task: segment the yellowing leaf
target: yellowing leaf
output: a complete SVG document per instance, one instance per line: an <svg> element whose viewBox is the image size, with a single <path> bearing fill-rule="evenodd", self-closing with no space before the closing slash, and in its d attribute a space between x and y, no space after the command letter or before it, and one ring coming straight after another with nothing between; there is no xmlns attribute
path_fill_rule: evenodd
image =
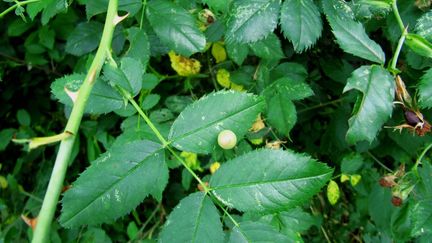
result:
<svg viewBox="0 0 432 243"><path fill-rule="evenodd" d="M195 59L191 58L189 58L179 55L175 54L175 52L171 51L168 53L171 63L171 67L181 76L189 76L197 74L200 72L201 65L199 61Z"/></svg>
<svg viewBox="0 0 432 243"><path fill-rule="evenodd" d="M0 188L4 189L8 187L8 183L5 177L1 176L0 177Z"/></svg>
<svg viewBox="0 0 432 243"><path fill-rule="evenodd" d="M251 143L255 145L259 145L263 143L263 139L262 138L259 138L255 139L249 139Z"/></svg>
<svg viewBox="0 0 432 243"><path fill-rule="evenodd" d="M30 150L37 148L37 147L53 143L58 142L67 138L71 136L72 134L69 132L65 131L63 133L51 136L43 137L36 137L29 139L12 139L13 142L20 144L24 144L28 143L29 147L29 151Z"/></svg>
<svg viewBox="0 0 432 243"><path fill-rule="evenodd" d="M225 69L219 69L217 72L216 77L217 81L222 87L226 88L230 88L233 90L239 91L243 91L244 90L242 85L238 85L234 83L231 82L230 77L230 72Z"/></svg>
<svg viewBox="0 0 432 243"><path fill-rule="evenodd" d="M340 178L340 182L342 183L346 181L349 181L350 179L349 175L345 174L342 174Z"/></svg>
<svg viewBox="0 0 432 243"><path fill-rule="evenodd" d="M185 161L187 166L193 170L197 170L202 171L202 168L200 167L200 163L197 158L197 154L195 153L183 151L182 153L181 151L180 157L184 158L184 162Z"/></svg>
<svg viewBox="0 0 432 243"><path fill-rule="evenodd" d="M241 85L236 84L232 82L231 85L231 89L237 91L243 91L244 89L245 88Z"/></svg>
<svg viewBox="0 0 432 243"><path fill-rule="evenodd" d="M357 174L353 174L355 175L351 175L350 180L350 182L352 186L356 186L360 181L361 179L361 175Z"/></svg>
<svg viewBox="0 0 432 243"><path fill-rule="evenodd" d="M227 56L225 49L223 46L224 45L220 42L217 42L213 43L211 52L213 57L215 58L217 64L218 63L219 63L226 60Z"/></svg>
<svg viewBox="0 0 432 243"><path fill-rule="evenodd" d="M264 128L265 126L265 125L262 118L261 117L261 112L257 117L254 123L253 123L251 128L250 129L251 132L256 132Z"/></svg>
<svg viewBox="0 0 432 243"><path fill-rule="evenodd" d="M337 202L340 196L340 191L338 185L335 181L331 180L330 181L327 187L327 195L328 201L329 201L331 205L335 205Z"/></svg>
<svg viewBox="0 0 432 243"><path fill-rule="evenodd" d="M220 164L219 162L215 162L211 164L210 169L211 174L213 174L220 168Z"/></svg>
<svg viewBox="0 0 432 243"><path fill-rule="evenodd" d="M230 88L231 81L230 80L230 73L225 69L219 69L217 72L216 77L217 81L222 87L226 88Z"/></svg>
<svg viewBox="0 0 432 243"><path fill-rule="evenodd" d="M286 141L274 140L276 141L272 141L270 142L266 141L266 146L264 147L271 149L277 150L280 149L281 145L282 144L286 143Z"/></svg>

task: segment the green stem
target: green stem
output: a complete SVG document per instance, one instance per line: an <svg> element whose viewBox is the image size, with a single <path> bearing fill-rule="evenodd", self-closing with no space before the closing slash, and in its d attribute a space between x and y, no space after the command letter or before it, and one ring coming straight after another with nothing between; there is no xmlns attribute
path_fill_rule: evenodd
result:
<svg viewBox="0 0 432 243"><path fill-rule="evenodd" d="M0 18L4 17L7 14L12 11L16 9L17 7L26 5L32 3L42 1L40 0L26 0L28 1L18 2L12 6L0 13Z"/></svg>
<svg viewBox="0 0 432 243"><path fill-rule="evenodd" d="M402 20L398 10L397 4L397 0L393 0L392 5L392 9L396 19L400 28L401 32L403 32L405 28L405 26Z"/></svg>
<svg viewBox="0 0 432 243"><path fill-rule="evenodd" d="M130 240L129 242L132 242L134 240L138 237L139 240L141 240L141 237L138 236L143 232L146 227L154 217L161 207L161 204L158 204L156 207L144 223L139 230L135 236L135 238Z"/></svg>
<svg viewBox="0 0 432 243"><path fill-rule="evenodd" d="M170 152L189 172L199 183L203 188L206 193L210 190L209 189L206 185L198 176L186 163L169 145L170 144L161 134L141 108L131 96L131 95L127 93L128 92L118 86L123 96L128 99L128 100L133 106L144 120L163 145L163 147L167 148Z"/></svg>
<svg viewBox="0 0 432 243"><path fill-rule="evenodd" d="M347 98L345 97L343 97L341 98L324 103L323 103L313 106L302 109L297 112L298 114L308 111L316 109L330 105L335 104L341 102L345 99Z"/></svg>
<svg viewBox="0 0 432 243"><path fill-rule="evenodd" d="M399 56L404 42L407 34L408 34L407 28L406 27L403 31L401 36L398 42L398 44L393 57L392 59L391 66L391 71L393 72L397 70L396 67Z"/></svg>
<svg viewBox="0 0 432 243"><path fill-rule="evenodd" d="M143 0L142 3L142 10L140 22L140 27L138 28L142 29L143 25L144 16L147 2L147 0Z"/></svg>
<svg viewBox="0 0 432 243"><path fill-rule="evenodd" d="M416 162L412 168L412 169L417 176L419 176L418 173L418 166L421 162L426 153L432 148L432 143L430 144L425 148L417 159Z"/></svg>
<svg viewBox="0 0 432 243"><path fill-rule="evenodd" d="M109 3L105 24L101 40L95 57L92 63L85 79L79 90L79 93L66 126L65 130L72 134L71 136L61 141L59 151L58 151L54 166L42 206L41 210L38 216L38 222L33 237L32 242L47 242L50 228L62 187L71 153L83 115L85 106L89 97L91 90L104 63L107 53L109 52L113 36L115 25L114 21L117 16L117 12L118 0L110 0Z"/></svg>
<svg viewBox="0 0 432 243"><path fill-rule="evenodd" d="M391 173L393 173L393 171L382 163L382 162L377 159L373 154L368 151L367 154L376 162L382 167Z"/></svg>
<svg viewBox="0 0 432 243"><path fill-rule="evenodd" d="M217 205L221 208L225 215L227 215L229 219L233 222L234 225L238 227L239 225L239 224L226 209L222 203L217 199L215 195L214 195L211 191L210 196Z"/></svg>

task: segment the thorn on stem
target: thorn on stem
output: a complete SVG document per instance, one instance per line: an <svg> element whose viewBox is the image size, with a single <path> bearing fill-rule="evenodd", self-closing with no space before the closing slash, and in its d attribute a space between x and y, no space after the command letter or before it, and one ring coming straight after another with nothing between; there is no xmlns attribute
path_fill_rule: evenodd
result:
<svg viewBox="0 0 432 243"><path fill-rule="evenodd" d="M129 16L129 13L127 13L127 14L123 16L119 16L117 15L115 16L113 21L114 25L116 25L122 21Z"/></svg>

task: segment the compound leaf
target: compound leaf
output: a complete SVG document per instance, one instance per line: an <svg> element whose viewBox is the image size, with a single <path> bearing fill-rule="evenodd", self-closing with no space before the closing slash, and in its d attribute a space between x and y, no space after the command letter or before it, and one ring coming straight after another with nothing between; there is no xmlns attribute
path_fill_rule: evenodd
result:
<svg viewBox="0 0 432 243"><path fill-rule="evenodd" d="M165 163L164 152L161 148L161 145L147 140L136 140L138 141L127 142L123 144L116 144L111 147L108 152L104 153L87 168L73 184L72 188L65 193L62 202L63 207L60 222L64 227L74 227L82 225L93 225L112 221L119 217L124 215L136 207L146 196L150 194L158 200L161 200L163 190L168 181L168 169Z"/></svg>
<svg viewBox="0 0 432 243"><path fill-rule="evenodd" d="M240 156L223 164L212 177L210 181L210 185L213 190L215 196L224 204L242 211L273 212L296 207L308 200L322 188L331 177L333 170L324 164L318 162L306 155L296 153L292 151L274 150L256 150Z"/></svg>
<svg viewBox="0 0 432 243"><path fill-rule="evenodd" d="M171 128L169 139L175 147L180 150L198 153L209 153L213 150L217 143L217 137L220 131L228 129L234 132L239 139L246 134L251 125L255 120L258 114L263 111L265 104L264 100L260 97L250 94L231 91L222 91L210 94L204 97L190 105L181 112L179 116L174 122Z"/></svg>
<svg viewBox="0 0 432 243"><path fill-rule="evenodd" d="M349 78L343 92L346 92L352 89L356 89L363 93L358 97L353 114L354 114L349 120L349 128L346 137L347 141L352 144L364 140L372 142L382 126L392 114L393 106L393 101L395 89L393 79L389 72L380 66L373 65L371 66L363 66L354 71L351 77Z"/></svg>
<svg viewBox="0 0 432 243"><path fill-rule="evenodd" d="M231 16L228 21L227 26L226 38L227 42L232 42L249 43L257 41L264 38L276 28L278 20L280 7L280 0L237 0L239 1L234 1L230 15Z"/></svg>
<svg viewBox="0 0 432 243"><path fill-rule="evenodd" d="M195 19L183 8L170 1L164 0L160 0L158 1L150 1L147 6L147 16L150 23L156 33L162 42L177 53L185 56L189 56L192 54L203 50L206 44L205 35L197 27Z"/></svg>
<svg viewBox="0 0 432 243"><path fill-rule="evenodd" d="M281 17L280 22L281 26L284 36L292 42L294 46L294 50L299 53L300 53L309 48L315 43L320 36L322 31L322 23L319 11L317 7L312 0L288 0L283 3L281 10Z"/></svg>
<svg viewBox="0 0 432 243"><path fill-rule="evenodd" d="M219 218L219 214L211 199L202 192L196 192L183 199L179 203L169 216L162 230L160 237L160 242L219 242L223 242L224 236L221 222Z"/></svg>

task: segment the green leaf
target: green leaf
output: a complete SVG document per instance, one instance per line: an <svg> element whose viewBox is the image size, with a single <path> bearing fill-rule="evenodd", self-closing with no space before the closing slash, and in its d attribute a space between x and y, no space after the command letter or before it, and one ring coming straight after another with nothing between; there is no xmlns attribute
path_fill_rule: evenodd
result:
<svg viewBox="0 0 432 243"><path fill-rule="evenodd" d="M211 153L216 146L218 133L226 129L233 131L236 135L238 140L246 134L251 125L255 120L258 114L263 111L265 103L262 98L251 94L231 91L220 91L203 97L186 108L173 123L169 136L169 139L176 148L183 151L198 153Z"/></svg>
<svg viewBox="0 0 432 243"><path fill-rule="evenodd" d="M91 227L82 235L82 239L79 240L82 242L98 242L111 243L112 241L103 229Z"/></svg>
<svg viewBox="0 0 432 243"><path fill-rule="evenodd" d="M368 37L362 24L350 18L350 13L352 12L346 4L336 0L341 7L328 8L324 7L324 11L326 15L336 39L336 41L342 49L346 52L370 61L382 64L385 62L385 54L379 45ZM329 11L335 9L335 11Z"/></svg>
<svg viewBox="0 0 432 243"><path fill-rule="evenodd" d="M432 11L430 11L422 15L422 17L418 19L415 28L415 30L417 34L423 37L427 40L430 41L432 41Z"/></svg>
<svg viewBox="0 0 432 243"><path fill-rule="evenodd" d="M30 114L24 109L21 109L17 111L17 119L19 124L23 126L30 126L31 120Z"/></svg>
<svg viewBox="0 0 432 243"><path fill-rule="evenodd" d="M68 6L68 1L66 0L45 0L43 1L42 1L44 5L44 9L42 13L41 23L43 25L47 24L50 19L59 13L64 11L67 10Z"/></svg>
<svg viewBox="0 0 432 243"><path fill-rule="evenodd" d="M286 78L290 80L298 81L302 81L303 82L307 80L308 74L307 69L301 64L293 62L285 62L280 64L271 71L270 76L271 74L270 79L273 80L277 80L282 78ZM303 97L304 98L308 96Z"/></svg>
<svg viewBox="0 0 432 243"><path fill-rule="evenodd" d="M155 88L159 83L161 80L155 75L151 73L147 73L143 75L143 83L142 88L144 89L151 90Z"/></svg>
<svg viewBox="0 0 432 243"><path fill-rule="evenodd" d="M128 31L128 39L130 43L130 46L128 50L125 55L125 57L129 57L141 61L143 68L143 72L145 72L148 62L150 58L150 45L146 32L136 27L131 27Z"/></svg>
<svg viewBox="0 0 432 243"><path fill-rule="evenodd" d="M306 155L296 153L291 151L275 150L256 150L240 156L223 164L212 177L209 184L213 190L214 194L221 202L230 207L243 211L273 212L296 207L308 200L320 190L331 177L333 170L328 167L324 164L320 163Z"/></svg>
<svg viewBox="0 0 432 243"><path fill-rule="evenodd" d="M33 26L33 24L31 23L25 22L21 19L19 19L17 18L8 24L7 29L7 35L10 37L15 37L19 36Z"/></svg>
<svg viewBox="0 0 432 243"><path fill-rule="evenodd" d="M161 148L161 145L147 140L139 140L126 143L113 145L108 152L104 153L87 168L73 184L72 188L65 193L62 202L63 207L60 222L65 227L74 227L82 225L93 225L103 223L110 222L126 214L136 207L149 193L159 201L162 199L162 193L168 181L168 169L165 163L164 152Z"/></svg>
<svg viewBox="0 0 432 243"><path fill-rule="evenodd" d="M103 24L98 22L92 21L80 23L69 36L66 43L66 52L78 56L80 56L95 50L98 46L102 33L103 28Z"/></svg>
<svg viewBox="0 0 432 243"><path fill-rule="evenodd" d="M33 2L28 4L26 9L27 13L32 21L38 13L43 10L44 6L44 1L39 1L37 2Z"/></svg>
<svg viewBox="0 0 432 243"><path fill-rule="evenodd" d="M312 0L286 0L282 5L280 21L281 26L284 36L292 42L294 46L294 50L299 53L300 53L309 48L314 44L321 35L322 29L322 23L320 13L317 7Z"/></svg>
<svg viewBox="0 0 432 243"><path fill-rule="evenodd" d="M280 133L289 138L289 133L296 123L297 121L297 115L296 108L293 102L287 97L283 93L278 93L267 101L268 106L267 111L267 119L271 126L273 126Z"/></svg>
<svg viewBox="0 0 432 243"><path fill-rule="evenodd" d="M278 37L274 34L272 33L269 35L264 39L250 44L250 47L256 56L257 56L264 59L280 59L284 57L284 54L282 50L280 41Z"/></svg>
<svg viewBox="0 0 432 243"><path fill-rule="evenodd" d="M299 100L309 96L313 95L313 91L311 89L306 83L297 81L293 81L288 78L281 78L273 83L273 84L264 90L263 93L266 98L267 102L267 118L269 123L274 127L282 134L289 137L289 133L294 126L297 120L296 108L292 100Z"/></svg>
<svg viewBox="0 0 432 243"><path fill-rule="evenodd" d="M134 96L138 94L142 87L142 77L144 73L143 67L141 62L135 59L128 57L123 57L120 62L120 68L110 64L105 65L103 71L104 76L112 83L121 87L127 91Z"/></svg>
<svg viewBox="0 0 432 243"><path fill-rule="evenodd" d="M175 243L179 242L223 242L224 236L221 223L219 218L219 214L211 199L202 192L196 192L181 200L180 202L170 214L161 232L159 242Z"/></svg>
<svg viewBox="0 0 432 243"><path fill-rule="evenodd" d="M196 24L196 20L184 9L170 1L164 0L160 0L158 1L150 1L147 5L147 10L146 14L151 25L161 41L174 51L184 56L189 56L204 49L206 42L204 34L199 30Z"/></svg>
<svg viewBox="0 0 432 243"><path fill-rule="evenodd" d="M6 128L8 129L2 129L0 132L0 151L6 150L5 149L13 137L16 131L17 130L10 128Z"/></svg>
<svg viewBox="0 0 432 243"><path fill-rule="evenodd" d="M46 26L44 26L39 30L38 35L40 42L43 46L51 50L54 48L55 38L55 31L50 29Z"/></svg>
<svg viewBox="0 0 432 243"><path fill-rule="evenodd" d="M430 68L420 79L418 88L419 92L419 105L423 108L431 108L432 106L432 68Z"/></svg>
<svg viewBox="0 0 432 243"><path fill-rule="evenodd" d="M225 13L228 11L229 7L229 6L233 0L223 0L225 1L217 0L202 0L203 3L208 5L211 9L217 12L218 11L223 12L221 13Z"/></svg>
<svg viewBox="0 0 432 243"><path fill-rule="evenodd" d="M226 47L227 53L230 59L234 61L236 64L241 65L242 65L247 56L249 52L249 49L247 45L245 45L233 42L226 42Z"/></svg>
<svg viewBox="0 0 432 243"><path fill-rule="evenodd" d="M151 113L149 117L153 122L160 123L166 122L174 119L175 117L171 110L165 108L161 108L163 109L156 110Z"/></svg>
<svg viewBox="0 0 432 243"><path fill-rule="evenodd" d="M132 221L128 224L127 229L127 234L129 239L132 240L133 240L138 236L139 230L135 222L133 221Z"/></svg>
<svg viewBox="0 0 432 243"><path fill-rule="evenodd" d="M98 14L104 13L107 11L108 5L109 0L88 0L86 3L86 13L87 19L89 19ZM121 0L118 5L118 9L124 11L128 12L130 16L134 16L140 10L142 5L142 1L140 0Z"/></svg>
<svg viewBox="0 0 432 243"><path fill-rule="evenodd" d="M233 42L248 43L255 42L264 38L276 28L278 20L280 7L280 0L237 0L239 1L234 1L231 7L230 17L227 24L226 41L229 42Z"/></svg>
<svg viewBox="0 0 432 243"><path fill-rule="evenodd" d="M105 82L99 79L98 79L94 85L90 95L89 99L85 108L85 113L99 114L106 113L122 108L124 103L122 96L109 85ZM78 91L86 75L80 74L71 74L55 80L51 85L51 91L58 100L62 103L72 108L73 104L72 100L65 91L66 89L72 92Z"/></svg>
<svg viewBox="0 0 432 243"><path fill-rule="evenodd" d="M318 218L315 217L317 216L313 216L310 214L305 212L300 208L294 208L294 209L287 211L281 212L278 216L285 230L291 230L296 232L300 232L308 230L310 227L314 225L319 226L319 222Z"/></svg>
<svg viewBox="0 0 432 243"><path fill-rule="evenodd" d="M267 88L263 91L263 95L267 98L272 98L275 94L280 93L282 94L291 100L300 100L310 96L314 94L312 90L309 85L302 81L294 80L291 79L287 77L284 77L277 80L273 83Z"/></svg>
<svg viewBox="0 0 432 243"><path fill-rule="evenodd" d="M144 110L148 110L154 107L159 102L160 98L161 97L157 94L148 94L144 99L141 105L141 106L143 109Z"/></svg>
<svg viewBox="0 0 432 243"><path fill-rule="evenodd" d="M413 221L412 235L414 236L418 236L424 234L428 234L432 233L432 211L430 206L432 203L432 199L424 199L426 200L422 200L415 204L415 205L412 212L413 213L412 217Z"/></svg>
<svg viewBox="0 0 432 243"><path fill-rule="evenodd" d="M348 120L349 128L346 137L347 141L352 144L364 140L372 142L384 123L388 120L392 113L393 107L393 102L395 87L393 78L388 71L380 66L373 65L371 66L363 66L355 70L352 75L348 80L343 92L346 92L353 89L359 90L363 94L358 97L352 117Z"/></svg>
<svg viewBox="0 0 432 243"><path fill-rule="evenodd" d="M282 234L277 231L276 229L269 225L261 222L243 221L240 225L233 228L228 242L233 243L247 243L252 242L250 243L267 242L290 242L289 238Z"/></svg>
<svg viewBox="0 0 432 243"><path fill-rule="evenodd" d="M180 96L174 95L166 98L165 103L164 101L165 106L173 112L179 113L183 111L186 107L192 103L193 103L193 99L189 96Z"/></svg>
<svg viewBox="0 0 432 243"><path fill-rule="evenodd" d="M357 172L362 166L365 163L363 157L358 153L351 153L343 158L341 164L341 172L344 173L349 174L353 174Z"/></svg>
<svg viewBox="0 0 432 243"><path fill-rule="evenodd" d="M339 18L343 20L354 20L355 16L354 12L353 11L349 5L343 0L329 0L325 1L322 1L322 5L324 13L329 17L335 18Z"/></svg>
<svg viewBox="0 0 432 243"><path fill-rule="evenodd" d="M405 44L413 51L417 54L425 57L432 58L432 44L423 37L419 35L410 33L406 36Z"/></svg>

